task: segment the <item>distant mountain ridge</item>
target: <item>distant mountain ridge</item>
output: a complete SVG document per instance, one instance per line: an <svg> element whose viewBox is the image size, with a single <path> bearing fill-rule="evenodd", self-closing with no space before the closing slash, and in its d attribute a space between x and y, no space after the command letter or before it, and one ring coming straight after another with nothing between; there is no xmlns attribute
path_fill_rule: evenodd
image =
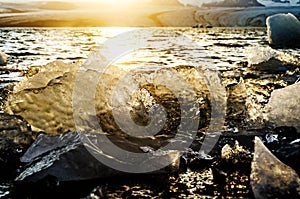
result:
<svg viewBox="0 0 300 199"><path fill-rule="evenodd" d="M244 0L179 0L182 4L187 5L198 6L198 7L202 6L207 7L253 7L257 6L274 7L287 7L292 6L290 7L300 6L300 0L248 0L250 1Z"/></svg>
<svg viewBox="0 0 300 199"><path fill-rule="evenodd" d="M266 6L267 7L274 7L289 6L300 6L300 0L258 0L258 2Z"/></svg>
<svg viewBox="0 0 300 199"><path fill-rule="evenodd" d="M225 0L221 1L215 2L203 4L202 6L205 7L249 7L264 6L264 5L260 3L256 0Z"/></svg>

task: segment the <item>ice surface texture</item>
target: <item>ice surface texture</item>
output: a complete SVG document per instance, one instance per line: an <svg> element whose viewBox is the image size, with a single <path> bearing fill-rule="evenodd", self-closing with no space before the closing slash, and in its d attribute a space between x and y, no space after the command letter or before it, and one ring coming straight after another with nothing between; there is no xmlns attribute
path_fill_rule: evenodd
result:
<svg viewBox="0 0 300 199"><path fill-rule="evenodd" d="M122 112L117 111L125 108L129 110L132 120L138 124L143 125L148 124L149 121L147 117L152 107L161 104L165 109L169 116L164 129L172 132L176 130L181 114L176 96L168 89L162 86L155 86L147 83L148 79L158 78L162 83L166 81L165 78L160 78L160 74L171 75L171 69L167 68L157 70L151 69L144 71L131 71L132 78L138 82L144 82L130 98L126 105L122 106L112 106L112 99L124 102L126 93L131 93L133 85L123 85L121 92L114 96L113 93L116 88L121 77L128 72L116 66L112 66L100 76L98 72L91 70L84 71L85 75L85 79L80 80L82 89L77 92L77 96L88 96L80 101L82 109L77 111L77 116L80 123L80 131L86 131L86 127L91 127L93 121L98 120L103 130L110 133L116 133L121 130L114 120L115 116L119 114L120 120L126 121ZM75 80L80 63L66 64L62 62L53 62L41 68L37 74L16 85L6 104L6 111L9 113L20 115L26 119L33 128L34 131L41 131L55 135L71 131L79 130L75 127L73 109L75 106L72 100ZM174 67L174 71L183 76L192 87L196 94L200 109L201 121L207 120L210 116L210 108L209 101L210 95L200 70L195 67L183 66ZM89 107L89 103L94 103L97 118L90 114L85 107ZM90 86L94 81L98 82L96 93L92 93ZM178 82L174 81L170 86L180 89L189 90L186 88L179 88ZM95 96L93 101L88 97L92 95ZM217 94L223 91L214 90ZM190 98L189 94L183 97ZM113 116L112 110L115 111Z"/></svg>
<svg viewBox="0 0 300 199"><path fill-rule="evenodd" d="M282 89L275 90L272 94L269 103L267 104L266 111L266 116L265 116L267 120L273 123L277 126L291 126L296 127L298 132L300 132L300 94L299 96L300 90L300 83L297 83Z"/></svg>
<svg viewBox="0 0 300 199"><path fill-rule="evenodd" d="M16 85L13 92L9 97L6 106L6 111L9 113L20 115L26 119L35 131L42 131L54 134L70 130L75 130L72 115L72 106L71 102L72 92L76 70L79 66L79 64L65 64L62 62L55 62L43 67L41 67L40 72L34 76Z"/></svg>

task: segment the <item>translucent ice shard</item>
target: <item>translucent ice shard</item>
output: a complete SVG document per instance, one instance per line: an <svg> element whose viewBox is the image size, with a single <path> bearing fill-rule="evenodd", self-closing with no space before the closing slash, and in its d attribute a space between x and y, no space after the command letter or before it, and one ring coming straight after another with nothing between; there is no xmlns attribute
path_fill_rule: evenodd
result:
<svg viewBox="0 0 300 199"><path fill-rule="evenodd" d="M300 181L299 177L295 171L291 168L283 163L279 160L269 151L258 137L255 137L255 149L254 156L251 167L251 174L250 176L251 180L251 184L254 195L256 199L275 198L299 198L299 193L297 193L297 189L299 190Z"/></svg>

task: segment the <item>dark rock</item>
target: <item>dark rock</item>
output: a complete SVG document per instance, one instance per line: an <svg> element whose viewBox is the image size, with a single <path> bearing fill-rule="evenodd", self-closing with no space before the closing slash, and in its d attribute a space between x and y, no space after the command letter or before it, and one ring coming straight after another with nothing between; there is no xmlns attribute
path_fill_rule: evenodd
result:
<svg viewBox="0 0 300 199"><path fill-rule="evenodd" d="M250 176L252 189L256 199L275 198L300 198L299 191L300 181L299 177L295 171L288 166L283 163L279 160L267 149L259 138L255 136L255 147L254 156L251 167L251 174Z"/></svg>
<svg viewBox="0 0 300 199"><path fill-rule="evenodd" d="M266 135L266 141L265 145L278 159L292 168L300 175L300 142L299 135L294 127L278 127L273 130L271 130L272 133ZM274 137L275 138L273 142L270 142L270 137ZM269 135L269 140L268 138Z"/></svg>
<svg viewBox="0 0 300 199"><path fill-rule="evenodd" d="M268 61L261 63L260 64L251 66L260 71L263 71L277 73L284 72L290 69L294 69L298 66L287 63L286 63L276 58L273 57L268 60Z"/></svg>
<svg viewBox="0 0 300 199"><path fill-rule="evenodd" d="M192 27L195 28L203 28L205 27L201 24L196 24Z"/></svg>
<svg viewBox="0 0 300 199"><path fill-rule="evenodd" d="M221 158L227 162L229 162L233 164L241 163L246 161L247 162L250 158L251 160L251 155L250 151L246 150L241 146L239 144L237 140L232 148L229 144L226 144L222 149L221 154Z"/></svg>
<svg viewBox="0 0 300 199"><path fill-rule="evenodd" d="M281 160L285 163L292 167L298 174L299 176L300 172L300 167L299 169L300 161L300 145L299 141L298 143L291 143L284 145L283 145L273 153Z"/></svg>
<svg viewBox="0 0 300 199"><path fill-rule="evenodd" d="M32 133L30 127L27 122L18 116L10 115L4 113L0 113L0 174L1 178L0 181L7 180L11 179L15 171L20 164L19 159L32 142Z"/></svg>
<svg viewBox="0 0 300 199"><path fill-rule="evenodd" d="M128 176L129 174L124 171L111 168L100 161L97 157L111 159L112 161L121 162L124 166L124 168L134 166L131 162L122 162L122 160L105 153L105 148L109 150L110 145L102 140L100 134L86 135L74 132L71 132L64 135L56 136L40 135L32 146L27 151L21 159L21 161L28 164L16 179L16 184L19 186L31 184L34 186L44 184L44 186L39 189L50 189L54 190L62 184L77 182L89 181L93 180L113 177L118 176ZM127 146L127 151L133 151L137 153L149 154L149 158L136 167L136 171L141 167L149 167L151 164L164 165L169 162L172 165L163 167L160 170L151 172L152 174L171 173L178 170L180 157L179 152L173 151L169 153L160 153L155 150L156 155L150 156L152 153L149 148L149 152L145 153L139 146L126 140L127 139L110 138L123 147ZM94 154L98 155L96 158Z"/></svg>

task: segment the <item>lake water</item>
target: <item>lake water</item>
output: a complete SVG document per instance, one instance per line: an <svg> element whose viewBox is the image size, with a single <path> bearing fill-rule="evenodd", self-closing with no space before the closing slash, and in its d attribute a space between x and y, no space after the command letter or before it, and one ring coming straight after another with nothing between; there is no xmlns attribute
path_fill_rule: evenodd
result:
<svg viewBox="0 0 300 199"><path fill-rule="evenodd" d="M0 32L0 49L4 52L9 55L7 68L12 70L8 73L5 69L1 70L0 79L3 84L12 81L19 81L22 77L22 71L27 70L29 66L40 66L55 60L60 60L70 62L78 60L84 61L93 50L108 39L119 34L131 30L135 30L132 28L2 28ZM136 57L131 60L127 65L132 65L132 63L158 62L162 61L167 65L180 63L180 56L186 60L198 62L204 62L221 70L230 70L237 67L240 71L244 70L241 63L247 61L248 48L268 46L266 28L224 28L202 29L180 28L153 28L150 30L154 31L153 36L160 34L168 41L168 35L171 31L186 35L199 44L195 50L195 45L188 47L181 47L179 56L174 59L173 52L166 54L162 53L156 57L147 56L150 59L138 61ZM299 57L300 53L298 49L287 49L282 51L289 52ZM166 47L165 51L171 50ZM159 57L164 60L158 60Z"/></svg>
<svg viewBox="0 0 300 199"><path fill-rule="evenodd" d="M119 33L130 30L126 28L39 28L2 28L0 34L0 49L10 56L7 68L21 70L26 70L29 66L36 65L42 65L55 60L69 61L67 62L78 60L84 61L87 57L89 53L93 51L99 44ZM178 28L155 29L168 35L168 31L183 33L191 37L194 41L198 43L203 47L199 53L199 49L189 49L181 55L193 60L201 58L202 60L210 62L220 69L238 67L238 64L247 60L246 49L251 47L262 46L266 46L267 42L266 29L257 28L225 28L203 29ZM6 72L0 76L2 82L14 80L18 81L21 75L16 71L9 74ZM298 50L292 53L299 54ZM194 55L200 53L200 57ZM165 39L168 39L166 35ZM185 51L185 49L180 50Z"/></svg>
<svg viewBox="0 0 300 199"><path fill-rule="evenodd" d="M147 46L120 57L115 58L113 64L126 69L145 68L160 68L177 67L183 65L191 65L205 69L213 69L217 71L224 87L231 97L227 105L228 111L227 120L237 122L231 127L242 129L252 128L249 118L243 118L247 114L253 117L257 117L256 112L267 103L271 92L275 89L284 87L297 81L299 77L299 71L283 72L274 71L262 72L249 69L248 62L249 52L258 49L268 47L266 28L221 28L203 29L181 28L153 28L144 30L134 38L127 42L139 40L147 41ZM0 49L9 55L7 66L1 68L0 75L0 87L5 85L25 79L24 75L30 66L40 66L56 60L68 62L80 61L84 63L90 53L97 49L106 49L106 41L124 32L137 30L133 28L3 28L0 32ZM237 196L242 197L252 197L249 182L249 177L244 173L234 172L227 177L228 184L222 185L216 183L212 177L213 173L212 169L209 166L195 169L189 168L175 177L169 175L170 186L153 189L153 185L142 184L127 184L126 180L118 182L116 186L111 182L105 185L107 189L107 195L112 198L120 198L130 190L130 194L135 194L137 198L145 196L158 198L162 195L183 198L210 197L224 195L231 197ZM300 49L279 49L278 52L287 52L300 59ZM245 101L239 99L239 95L254 101L245 114ZM245 85L242 89L234 89L240 81ZM3 190L0 186L0 194L5 194L8 188L3 185ZM184 36L188 42L183 42L179 35ZM164 45L156 46L157 42ZM185 67L177 70L187 70ZM130 44L119 43L126 46ZM175 81L172 86L177 86Z"/></svg>

